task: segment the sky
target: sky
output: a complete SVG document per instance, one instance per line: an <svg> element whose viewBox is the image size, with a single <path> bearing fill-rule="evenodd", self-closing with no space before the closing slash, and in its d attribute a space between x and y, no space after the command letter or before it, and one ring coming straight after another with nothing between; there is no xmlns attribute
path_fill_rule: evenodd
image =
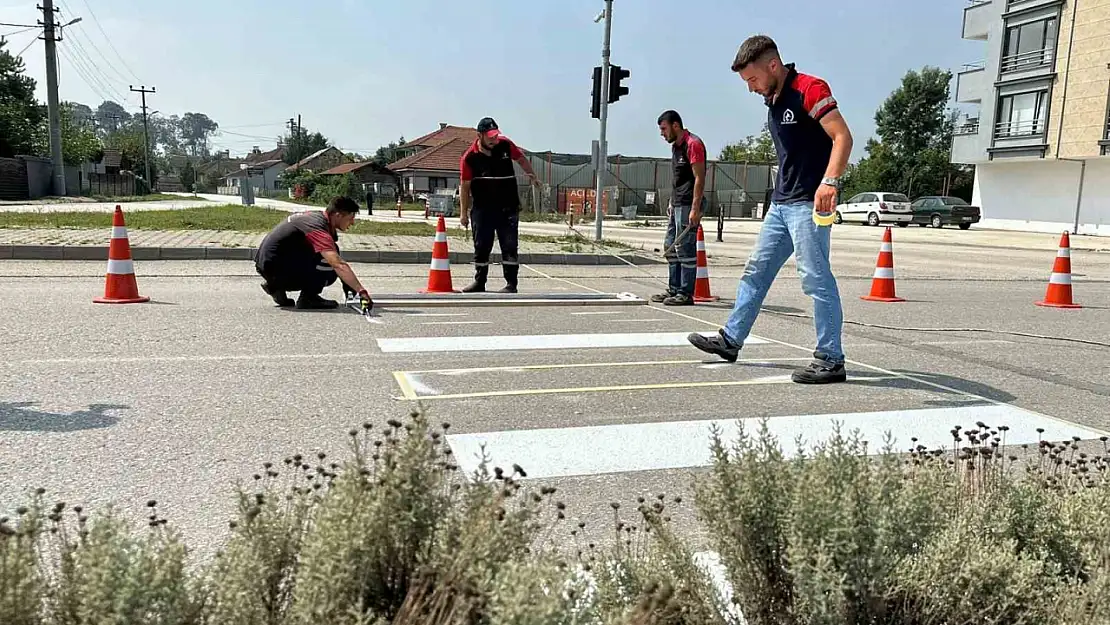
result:
<svg viewBox="0 0 1110 625"><path fill-rule="evenodd" d="M203 112L219 123L222 130L210 143L239 155L256 146L272 148L288 119L299 115L306 130L321 132L344 151L367 154L401 136L412 139L437 129L440 122L473 127L482 116L494 116L504 133L527 150L588 154L600 124L590 116L592 67L600 65L604 25L593 20L604 7L603 0L368 0L55 0L63 23L80 16L83 21L65 29L60 47L60 98L95 106L109 98L138 113L141 98L128 87L157 88L148 98L150 109L164 115ZM669 157L669 147L659 135L656 120L662 111L675 108L715 158L725 145L761 131L767 108L729 68L740 42L754 33L773 36L785 60L828 81L854 134L853 162L864 155L864 144L874 131L874 113L907 71L930 65L952 70L985 57L984 43L960 39L964 0L784 0L757 2L746 0L614 0L611 62L630 70L629 94L609 106L608 141L610 155ZM46 100L43 43L27 32L9 36L8 52L23 50L28 74L38 80L38 98ZM31 24L42 17L35 0L0 0L0 22ZM21 29L0 26L0 35Z"/></svg>

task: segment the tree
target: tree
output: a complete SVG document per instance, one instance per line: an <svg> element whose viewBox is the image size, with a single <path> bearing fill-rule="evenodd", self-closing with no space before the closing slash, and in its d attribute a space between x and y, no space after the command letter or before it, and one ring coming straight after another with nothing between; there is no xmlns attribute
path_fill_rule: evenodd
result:
<svg viewBox="0 0 1110 625"><path fill-rule="evenodd" d="M201 113L186 112L180 121L180 132L181 142L190 152L192 156L202 155L207 156L209 152L208 147L208 138L219 130L219 125L205 114Z"/></svg>
<svg viewBox="0 0 1110 625"><path fill-rule="evenodd" d="M99 105L94 116L97 122L102 138L110 134L118 132L131 123L132 119L132 115L128 112L119 104L113 101L107 100Z"/></svg>
<svg viewBox="0 0 1110 625"><path fill-rule="evenodd" d="M318 132L311 133L300 127L295 133L279 138L279 142L286 146L284 162L289 165L293 165L306 157L331 145L328 139Z"/></svg>
<svg viewBox="0 0 1110 625"><path fill-rule="evenodd" d="M397 148L406 143L405 139L402 135L396 142L391 142L386 146L379 147L375 153L371 160L378 165L385 166L392 162L398 160L397 155Z"/></svg>
<svg viewBox="0 0 1110 625"><path fill-rule="evenodd" d="M734 162L748 162L773 163L777 161L777 154L768 124L764 123L761 133L757 136L750 135L740 142L726 145L720 153L719 160Z"/></svg>
<svg viewBox="0 0 1110 625"><path fill-rule="evenodd" d="M927 66L919 71L911 70L904 75L901 85L891 93L875 114L877 140L869 139L866 148L866 156L848 168L844 178L843 200L868 190L901 192L911 197L932 194L952 194L966 190L966 197L970 197L971 170L950 163L950 152L956 114L947 108L950 92L951 72Z"/></svg>
<svg viewBox="0 0 1110 625"><path fill-rule="evenodd" d="M67 166L76 166L82 163L98 160L103 151L101 143L94 130L90 107L82 104L66 102L60 106L60 113L63 160ZM47 139L46 145L39 152L43 155L49 154L49 144Z"/></svg>
<svg viewBox="0 0 1110 625"><path fill-rule="evenodd" d="M46 117L46 109L36 101L34 95L36 81L25 74L25 65L22 58L12 56L5 48L8 43L0 38L0 157L10 157L19 154L34 154L39 134Z"/></svg>

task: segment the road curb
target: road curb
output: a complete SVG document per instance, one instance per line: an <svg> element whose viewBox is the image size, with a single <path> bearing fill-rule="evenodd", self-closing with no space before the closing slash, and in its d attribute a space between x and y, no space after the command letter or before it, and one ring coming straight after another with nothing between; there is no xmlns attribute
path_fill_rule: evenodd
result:
<svg viewBox="0 0 1110 625"><path fill-rule="evenodd" d="M191 247L149 247L139 246L131 248L132 258L137 261L229 260L252 260L257 248ZM30 245L0 245L0 259L39 260L108 261L108 246ZM606 255L599 254L551 253L525 253L519 255L519 263L537 265L609 266L643 265L659 265L664 261L634 254ZM400 264L430 264L432 252L383 250L351 250L341 253L348 261L359 263ZM450 263L466 265L473 262L473 252L450 252ZM501 262L500 254L492 254L490 260L495 263Z"/></svg>

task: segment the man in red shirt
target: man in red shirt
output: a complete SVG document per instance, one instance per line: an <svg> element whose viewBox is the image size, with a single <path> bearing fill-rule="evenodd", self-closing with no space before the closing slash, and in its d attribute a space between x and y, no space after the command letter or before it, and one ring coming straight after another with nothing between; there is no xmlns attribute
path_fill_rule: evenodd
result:
<svg viewBox="0 0 1110 625"><path fill-rule="evenodd" d="M357 293L365 304L372 304L368 291L362 285L347 262L341 258L337 245L338 231L346 231L354 222L360 206L353 200L345 197L335 197L325 211L308 211L294 214L275 227L261 242L255 258L256 270L265 280L261 288L281 307L293 306L294 302L285 294L290 291L300 291L296 305L297 309L333 309L339 307L336 301L322 298L320 294L324 288L341 279L346 291Z"/></svg>
<svg viewBox="0 0 1110 625"><path fill-rule="evenodd" d="M473 218L475 280L462 292L484 292L488 276L490 255L496 235L500 248L506 286L499 292L516 294L518 281L518 237L520 202L513 163L518 163L533 185L538 185L536 176L523 152L507 137L501 134L495 121L489 117L481 119L477 127L478 137L460 160L460 223L465 229Z"/></svg>
<svg viewBox="0 0 1110 625"><path fill-rule="evenodd" d="M672 165L673 173L672 194L668 209L668 225L664 243L665 252L669 265L668 290L653 296L651 301L671 306L686 306L694 304L693 295L695 290L697 254L697 232L706 204L704 196L706 157L706 150L703 141L684 127L680 116L675 110L668 110L661 114L657 121L661 136L672 145Z"/></svg>

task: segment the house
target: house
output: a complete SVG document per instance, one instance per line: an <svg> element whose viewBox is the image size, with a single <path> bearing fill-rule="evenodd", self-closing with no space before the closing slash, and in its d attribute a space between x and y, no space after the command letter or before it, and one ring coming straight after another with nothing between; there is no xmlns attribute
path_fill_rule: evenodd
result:
<svg viewBox="0 0 1110 625"><path fill-rule="evenodd" d="M1110 235L1110 77L1110 3L1067 0L974 0L963 10L962 39L982 42L985 61L967 65L956 75L955 100L976 109L965 122L957 125L952 139L951 162L976 166L972 203L982 208L982 226L1055 233L1065 230L1085 234Z"/></svg>
<svg viewBox="0 0 1110 625"><path fill-rule="evenodd" d="M279 145L274 149L263 153L258 146L253 146L251 153L244 159L248 163L258 163L266 161L280 160L284 160L286 153L286 149L283 145Z"/></svg>
<svg viewBox="0 0 1110 625"><path fill-rule="evenodd" d="M265 161L243 164L240 169L223 177L218 192L222 194L235 195L240 195L243 181L247 179L256 192L277 191L279 187L280 174L287 168L285 162L277 158Z"/></svg>
<svg viewBox="0 0 1110 625"><path fill-rule="evenodd" d="M319 174L324 177L351 174L358 183L362 185L364 189L371 188L378 197L395 197L399 182L398 176L388 168L371 161L366 162L348 163L341 164Z"/></svg>
<svg viewBox="0 0 1110 625"><path fill-rule="evenodd" d="M403 191L406 195L414 197L420 194L432 193L440 189L457 189L459 185L459 162L462 156L476 139L477 134L474 128L456 126L440 123L440 129L408 142L397 148L397 153L400 158L387 166L400 178Z"/></svg>
<svg viewBox="0 0 1110 625"><path fill-rule="evenodd" d="M303 169L311 171L320 172L325 171L341 164L352 162L350 158L337 148L332 146L317 151L302 159L289 168L295 171Z"/></svg>

